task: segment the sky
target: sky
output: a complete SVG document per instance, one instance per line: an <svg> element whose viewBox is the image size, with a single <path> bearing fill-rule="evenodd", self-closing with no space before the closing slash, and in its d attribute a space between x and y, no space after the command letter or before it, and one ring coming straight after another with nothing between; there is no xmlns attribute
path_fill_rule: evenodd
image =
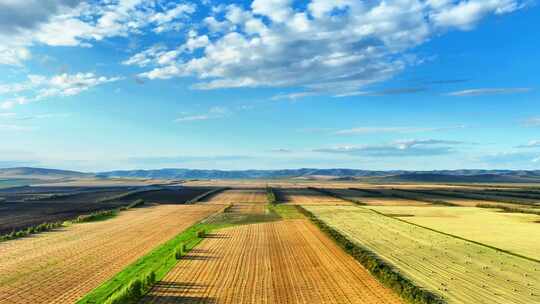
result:
<svg viewBox="0 0 540 304"><path fill-rule="evenodd" d="M273 0L235 1L98 0L0 0L0 167L35 166L95 172L120 169L185 168L214 169L350 168L371 170L500 169L540 169L540 38L540 6L533 0Z"/></svg>

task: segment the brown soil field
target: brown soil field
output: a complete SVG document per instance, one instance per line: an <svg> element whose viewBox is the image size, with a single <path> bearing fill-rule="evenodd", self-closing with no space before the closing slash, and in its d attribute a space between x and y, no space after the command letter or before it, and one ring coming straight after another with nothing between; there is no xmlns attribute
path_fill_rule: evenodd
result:
<svg viewBox="0 0 540 304"><path fill-rule="evenodd" d="M73 303L157 246L167 241L198 221L222 209L222 206L180 205L160 205L152 207L140 208L122 212L116 217L108 220L74 225L57 231L44 233L30 237L0 243L0 303L20 304L41 303Z"/></svg>
<svg viewBox="0 0 540 304"><path fill-rule="evenodd" d="M265 204L267 203L267 199L265 190L263 189L251 188L253 189L233 189L220 192L205 199L201 200L201 203L219 204L240 203L256 203Z"/></svg>
<svg viewBox="0 0 540 304"><path fill-rule="evenodd" d="M143 199L149 203L172 204L183 203L209 190L209 188L199 187L183 187L172 190L172 188L163 190L143 192L131 195L116 201L99 202L99 200L130 192L133 188L118 187L114 188L48 187L23 187L16 189L7 189L0 191L0 197L5 197L7 201L0 203L0 235L46 222L53 222L71 220L82 214L88 214L96 211L112 209L125 205L138 199ZM35 200L26 200L30 198L42 197L50 194L63 195L55 198Z"/></svg>
<svg viewBox="0 0 540 304"><path fill-rule="evenodd" d="M140 303L162 304L167 303L281 303L337 303L341 304L352 303L372 304L389 303L401 303L400 299L390 290L384 287L377 281L358 263L343 251L307 220L284 221L237 226L217 231L181 260L163 281L159 282Z"/></svg>
<svg viewBox="0 0 540 304"><path fill-rule="evenodd" d="M324 194L317 191L305 188L274 188L276 194L280 203L296 205L311 205L315 204L328 205L348 205L352 204L351 202Z"/></svg>

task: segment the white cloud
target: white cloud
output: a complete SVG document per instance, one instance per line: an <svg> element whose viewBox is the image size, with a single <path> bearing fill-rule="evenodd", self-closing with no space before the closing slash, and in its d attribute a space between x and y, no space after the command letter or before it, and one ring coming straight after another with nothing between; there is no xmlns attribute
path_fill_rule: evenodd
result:
<svg viewBox="0 0 540 304"><path fill-rule="evenodd" d="M149 28L157 33L180 29L186 18L196 10L196 5L188 3L180 3L173 6L162 6L162 1L154 0L106 0L89 3L85 1L72 0L33 1L0 1L0 56L0 64L19 65L30 57L29 47L38 44L43 44L53 46L74 46L89 47L96 41L100 41L107 38L143 33L145 28Z"/></svg>
<svg viewBox="0 0 540 304"><path fill-rule="evenodd" d="M389 144L377 145L363 145L357 146L353 145L339 146L328 148L324 148L314 149L313 152L336 154L343 154L355 156L378 157L409 157L432 156L445 155L457 152L456 151L453 146L464 144L466 143L460 141L440 140L428 139L426 140L409 140L397 141Z"/></svg>
<svg viewBox="0 0 540 304"><path fill-rule="evenodd" d="M456 27L465 30L471 29L473 27L483 18L489 14L495 14L499 15L512 12L522 7L517 0L473 0L456 2L445 0L439 0L437 1L429 1L431 5L435 10L431 15L434 24L440 27Z"/></svg>
<svg viewBox="0 0 540 304"><path fill-rule="evenodd" d="M53 76L49 78L41 75L28 75L28 80L20 83L6 84L0 84L0 96L4 95L8 96L4 101L0 103L0 108L8 109L18 104L25 104L41 100L52 97L77 95L91 88L107 83L115 82L121 80L121 77L108 77L95 75L94 73L82 73L70 74L64 73Z"/></svg>
<svg viewBox="0 0 540 304"><path fill-rule="evenodd" d="M166 79L176 77L196 76L199 80L194 89L211 89L245 87L304 87L307 91L332 92L336 94L364 94L359 88L385 80L404 70L407 66L421 63L423 58L417 58L408 53L412 48L449 29L470 29L480 20L489 14L505 14L520 8L521 0L475 0L465 1L423 0L363 1L343 0L330 1L322 0L311 0L304 6L293 8L291 0L254 0L249 8L233 5L222 5L202 21L209 31L208 36L190 36L187 42L173 48L178 52L178 57L166 63L160 62L154 57L144 63L152 68L139 75L150 79ZM189 52L191 41L203 41L197 45L199 52ZM459 20L455 20L454 15L458 15Z"/></svg>
<svg viewBox="0 0 540 304"><path fill-rule="evenodd" d="M490 95L511 94L526 93L532 91L532 88L484 88L480 89L473 89L451 92L446 95L452 96L456 96L460 97L467 96L473 96Z"/></svg>

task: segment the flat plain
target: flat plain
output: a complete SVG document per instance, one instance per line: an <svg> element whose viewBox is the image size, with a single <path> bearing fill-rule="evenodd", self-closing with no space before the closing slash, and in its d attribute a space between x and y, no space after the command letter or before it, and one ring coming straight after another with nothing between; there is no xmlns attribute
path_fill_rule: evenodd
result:
<svg viewBox="0 0 540 304"><path fill-rule="evenodd" d="M381 285L360 265L306 220L289 220L284 221L237 226L217 231L179 262L163 281L158 283L140 303L270 303L333 303L337 304L356 303L362 304L401 303L400 299L391 291Z"/></svg>
<svg viewBox="0 0 540 304"><path fill-rule="evenodd" d="M450 303L496 303L500 304L517 303L525 304L540 303L540 263L511 255L410 224L397 219L379 214L367 208L352 206L304 206L307 210L354 242L374 252L418 285L441 295Z"/></svg>
<svg viewBox="0 0 540 304"><path fill-rule="evenodd" d="M0 243L0 303L20 304L31 303L73 303L151 250L160 244L172 238L196 222L220 210L222 206L166 205L122 211L117 217L104 221L78 224L56 231L36 235L31 237Z"/></svg>

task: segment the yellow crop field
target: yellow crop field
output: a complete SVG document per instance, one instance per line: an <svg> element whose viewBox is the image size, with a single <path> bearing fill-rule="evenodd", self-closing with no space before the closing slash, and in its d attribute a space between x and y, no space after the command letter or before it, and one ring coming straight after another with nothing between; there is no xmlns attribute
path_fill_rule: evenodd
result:
<svg viewBox="0 0 540 304"><path fill-rule="evenodd" d="M304 208L354 242L374 252L383 259L393 265L404 275L420 286L439 294L450 303L465 303L470 304L483 303L498 304L519 303L523 304L540 303L540 263L511 255L410 224L397 219L379 214L367 208L354 206L304 206Z"/></svg>
<svg viewBox="0 0 540 304"><path fill-rule="evenodd" d="M399 217L407 221L475 241L540 260L540 242L531 240L540 240L540 216L527 214L507 213L500 212L495 209L486 209L470 207L411 207L407 206L397 207L382 206L372 208L377 211Z"/></svg>

